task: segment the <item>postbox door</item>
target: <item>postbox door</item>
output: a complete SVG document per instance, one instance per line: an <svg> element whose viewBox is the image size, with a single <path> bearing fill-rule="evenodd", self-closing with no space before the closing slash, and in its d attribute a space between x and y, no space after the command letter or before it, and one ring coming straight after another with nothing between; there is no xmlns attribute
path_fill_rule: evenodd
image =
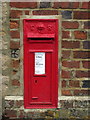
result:
<svg viewBox="0 0 90 120"><path fill-rule="evenodd" d="M52 96L53 94L52 89L55 90L51 87L54 87L52 86L53 82L53 78L52 74L53 72L51 68L52 66L53 68L52 63L53 58L52 60L53 55L52 54L54 53L50 52L31 52L30 54L30 58L33 58L32 62L29 63L30 67L30 70L28 71L32 71L29 73L31 74L30 79L32 79L28 81L30 81L29 84L30 88L29 86L29 93L30 93L29 97L30 103L31 105L35 104L40 105L40 104L45 105L51 105L53 104L53 100ZM42 56L42 58L38 58L38 57ZM38 60L40 59L40 61ZM36 65L37 64L39 65Z"/></svg>

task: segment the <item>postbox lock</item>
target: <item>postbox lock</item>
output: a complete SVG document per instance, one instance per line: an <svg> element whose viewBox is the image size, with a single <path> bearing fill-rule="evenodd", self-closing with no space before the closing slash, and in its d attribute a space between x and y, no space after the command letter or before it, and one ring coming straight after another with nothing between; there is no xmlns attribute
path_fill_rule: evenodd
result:
<svg viewBox="0 0 90 120"><path fill-rule="evenodd" d="M35 80L35 84L36 83L39 81Z"/></svg>

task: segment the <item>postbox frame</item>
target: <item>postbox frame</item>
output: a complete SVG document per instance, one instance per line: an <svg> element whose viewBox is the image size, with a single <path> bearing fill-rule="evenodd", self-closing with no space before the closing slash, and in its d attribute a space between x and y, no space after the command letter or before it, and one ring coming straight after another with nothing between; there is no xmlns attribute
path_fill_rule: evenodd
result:
<svg viewBox="0 0 90 120"><path fill-rule="evenodd" d="M60 64L59 61L60 63L61 51L61 33L60 35L61 31L61 16L60 15L46 16L30 16L25 15L21 16L20 20L21 22L20 23L23 29L23 21L25 19L57 19L59 23L57 24L59 25L58 28L58 80L59 78L58 83L58 98L59 100L60 94L61 96L60 91L61 84L60 81L60 70L59 72L60 68ZM24 60L23 56L22 51L23 53L23 30L22 28L21 31L21 35L20 33L21 43L20 41L21 47L20 51L21 55L21 59L20 57L21 61L21 70L22 68L20 79L22 79L24 82L23 78L25 78L21 75L25 75L22 73L24 72L23 69L24 69L23 66L24 63L23 58ZM25 104L25 108L29 109L33 107L26 107L28 105ZM24 89L24 85L26 84L22 84L22 89L23 87L22 91ZM47 107L48 108L56 108L54 107ZM59 103L57 107L58 109L59 105ZM45 107L41 107L41 108L45 108ZM26 104L26 99L25 102ZM58 101L57 99L57 103Z"/></svg>

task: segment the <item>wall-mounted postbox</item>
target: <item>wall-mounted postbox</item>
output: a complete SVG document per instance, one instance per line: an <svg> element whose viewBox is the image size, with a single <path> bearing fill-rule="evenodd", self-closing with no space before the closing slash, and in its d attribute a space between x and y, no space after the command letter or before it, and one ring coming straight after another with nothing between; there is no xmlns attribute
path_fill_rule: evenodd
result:
<svg viewBox="0 0 90 120"><path fill-rule="evenodd" d="M24 19L24 32L23 30L24 38L24 102L25 108L55 108L57 107L58 89L58 19Z"/></svg>

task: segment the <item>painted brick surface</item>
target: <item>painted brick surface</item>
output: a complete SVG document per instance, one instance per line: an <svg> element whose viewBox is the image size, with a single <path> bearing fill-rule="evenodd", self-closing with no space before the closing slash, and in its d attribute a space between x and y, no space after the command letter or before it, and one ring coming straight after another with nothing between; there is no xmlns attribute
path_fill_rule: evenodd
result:
<svg viewBox="0 0 90 120"><path fill-rule="evenodd" d="M7 3L4 3L3 12L3 20L4 30L3 34L4 38L3 43L3 68L2 66L3 72L3 89L5 89L4 96L10 96L2 102L6 103L3 107L4 109L3 111L4 117L8 118L19 118L24 119L22 118L51 119L61 119L59 118L71 119L82 118L80 119L84 120L87 118L89 120L88 112L89 102L86 97L90 94L89 86L90 88L90 80L89 82L90 74L90 49L89 51L90 46L89 33L88 29L90 29L90 13L89 2L44 2L40 1L42 2L29 2L27 5L27 2L11 2L7 8ZM59 74L60 72L59 78L60 86L59 90L60 94L58 102L59 102L59 108L54 110L47 110L46 108L46 111L40 110L34 111L24 109L24 105L23 100L19 99L18 96L23 96L23 84L24 84L22 79L20 79L21 69L21 65L23 60L21 57L20 49L21 51L22 47L21 43L22 39L20 39L20 16L22 16L23 15L62 15L61 32L62 33L59 33L61 37L60 42L61 40L61 47L60 51L61 53L59 63L60 67ZM74 100L67 100L67 96L68 97L69 97ZM12 96L16 97L14 100ZM81 99L80 97L84 97L84 100L83 98ZM5 33L7 34L5 37ZM9 88L7 91L7 87ZM62 97L65 96L65 98ZM78 100L75 99L78 98Z"/></svg>

